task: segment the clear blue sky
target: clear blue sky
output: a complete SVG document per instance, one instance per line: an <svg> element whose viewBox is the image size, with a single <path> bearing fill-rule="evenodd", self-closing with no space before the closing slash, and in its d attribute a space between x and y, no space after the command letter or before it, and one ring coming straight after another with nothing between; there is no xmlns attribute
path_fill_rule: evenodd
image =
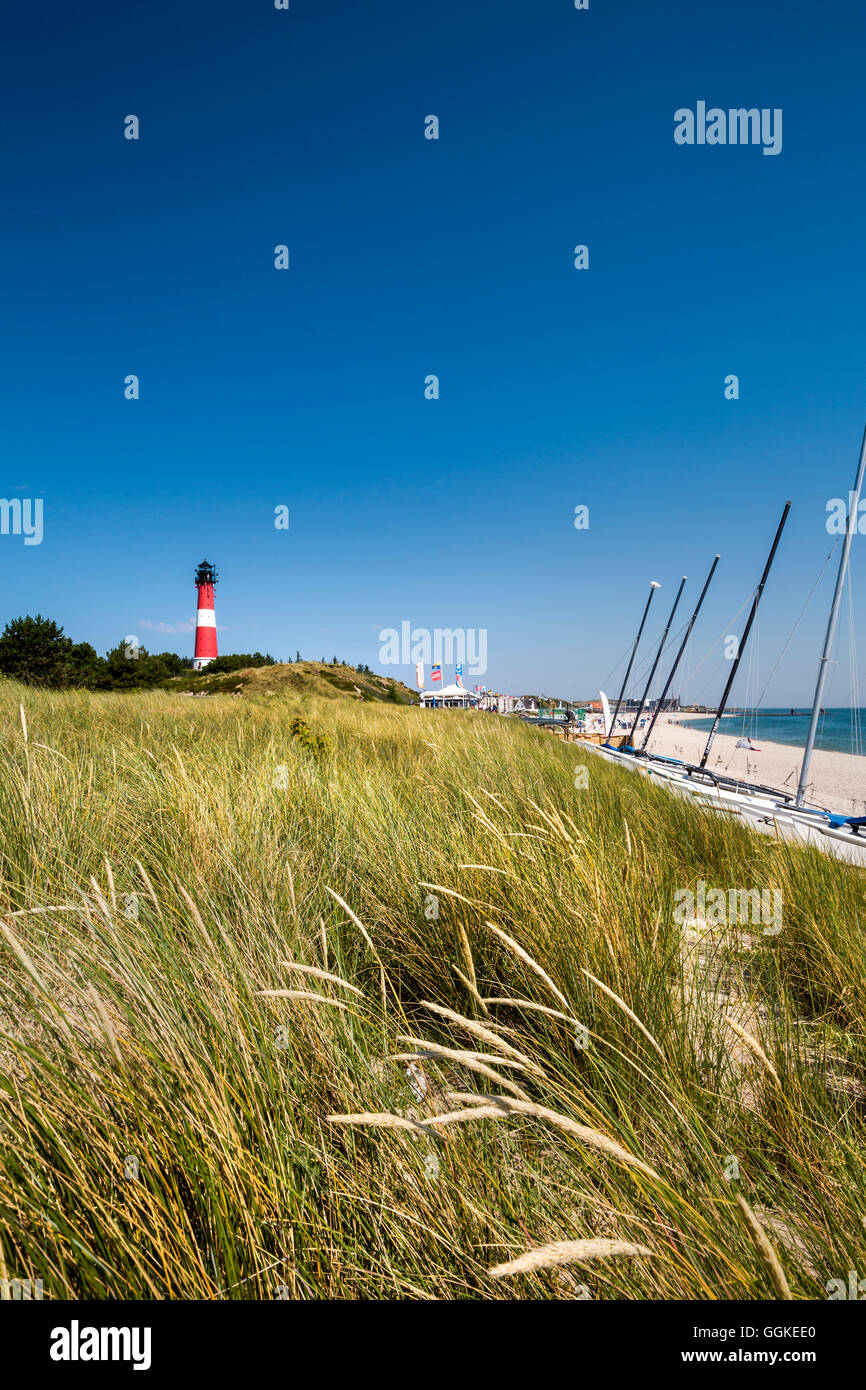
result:
<svg viewBox="0 0 866 1390"><path fill-rule="evenodd" d="M287 13L265 0L180 0L130 4L16 6L6 17L0 65L3 217L2 496L45 498L44 543L0 536L0 619L40 610L101 651L131 632L153 649L193 650L183 625L194 611L193 567L206 554L222 571L216 602L221 648L377 662L381 627L486 628L490 686L591 695L630 643L651 577L662 582L649 632L659 631L682 573L688 573L684 614L717 550L723 559L693 643L696 658L722 633L755 584L786 497L794 505L760 618L759 671L768 676L829 549L824 506L850 488L866 413L863 9L853 0L734 0L726 5L595 0L581 13L567 0L332 0L293 0ZM674 111L697 104L783 108L783 150L675 145ZM809 700L832 581L830 568L765 700L772 704ZM710 702L727 674L718 648L686 689ZM845 650L828 703L849 703ZM590 530L574 531L574 505L590 506ZM590 270L573 269L575 244L590 246ZM141 400L123 399L126 374L140 376ZM141 118L140 141L123 139L125 115ZM274 270L276 244L289 244L291 270ZM426 115L440 116L440 141L424 140ZM440 376L440 400L424 400L427 374ZM727 374L740 376L740 400L724 400ZM276 505L290 507L290 530L274 530Z"/></svg>

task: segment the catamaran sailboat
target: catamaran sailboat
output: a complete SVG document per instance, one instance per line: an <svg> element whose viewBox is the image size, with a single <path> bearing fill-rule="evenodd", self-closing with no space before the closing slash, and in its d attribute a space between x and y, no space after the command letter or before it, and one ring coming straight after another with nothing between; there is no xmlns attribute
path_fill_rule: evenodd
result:
<svg viewBox="0 0 866 1390"><path fill-rule="evenodd" d="M729 814L739 814L755 828L817 846L866 867L866 817L846 816L805 802L809 773L842 594L849 566L851 540L857 524L859 501L866 470L866 433L864 429L854 490L850 495L848 517L832 603L821 657L810 721L797 790L794 794L714 772L706 766L790 509L790 503L786 503L716 715L699 765L693 765L651 754L646 747L720 557L715 558L640 749L631 746L683 588L682 580L629 735L620 749L610 743L642 631L657 584L653 582L613 717L605 694L601 695L608 740L594 750L604 757L656 779L674 792Z"/></svg>

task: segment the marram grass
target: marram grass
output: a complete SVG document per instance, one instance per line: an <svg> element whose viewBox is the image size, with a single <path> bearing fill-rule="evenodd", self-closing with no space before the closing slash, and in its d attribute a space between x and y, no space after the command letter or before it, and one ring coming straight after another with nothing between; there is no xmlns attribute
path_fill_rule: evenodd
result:
<svg viewBox="0 0 866 1390"><path fill-rule="evenodd" d="M827 1282L866 1267L864 873L762 836L592 759L587 787L574 786L580 752L520 723L487 716L265 695L245 699L40 693L0 683L0 1278L42 1279L45 1298L574 1298L667 1299L824 1298ZM701 881L719 888L782 890L783 931L677 925L673 893Z"/></svg>

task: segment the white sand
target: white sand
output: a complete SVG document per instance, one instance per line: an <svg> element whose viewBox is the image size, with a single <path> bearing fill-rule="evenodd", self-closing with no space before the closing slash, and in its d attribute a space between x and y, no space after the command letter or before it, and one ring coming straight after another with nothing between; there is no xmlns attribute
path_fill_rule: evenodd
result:
<svg viewBox="0 0 866 1390"><path fill-rule="evenodd" d="M782 789L796 791L802 759L802 748L766 741L756 735L752 740L759 751L735 748L737 737L721 732L728 721L723 718L707 764L710 770L727 773ZM843 753L816 750L812 758L807 799L845 814L866 814L866 758ZM669 716L661 714L654 728L650 748L652 752L696 763L700 761L707 738L707 731L687 728L677 721L700 716Z"/></svg>

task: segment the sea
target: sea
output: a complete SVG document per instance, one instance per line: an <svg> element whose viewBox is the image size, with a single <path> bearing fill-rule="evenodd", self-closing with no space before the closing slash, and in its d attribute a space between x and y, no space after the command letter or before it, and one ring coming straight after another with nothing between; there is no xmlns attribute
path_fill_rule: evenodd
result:
<svg viewBox="0 0 866 1390"><path fill-rule="evenodd" d="M719 733L739 737L746 736L759 745L762 738L768 741L803 748L809 724L809 711L799 708L793 717L788 708L764 708L757 712L737 713L723 716L719 728ZM863 735L866 730L866 708L827 708L819 720L815 747L823 750L861 754L866 752ZM696 717L681 721L688 727L709 731L713 722L712 717Z"/></svg>

